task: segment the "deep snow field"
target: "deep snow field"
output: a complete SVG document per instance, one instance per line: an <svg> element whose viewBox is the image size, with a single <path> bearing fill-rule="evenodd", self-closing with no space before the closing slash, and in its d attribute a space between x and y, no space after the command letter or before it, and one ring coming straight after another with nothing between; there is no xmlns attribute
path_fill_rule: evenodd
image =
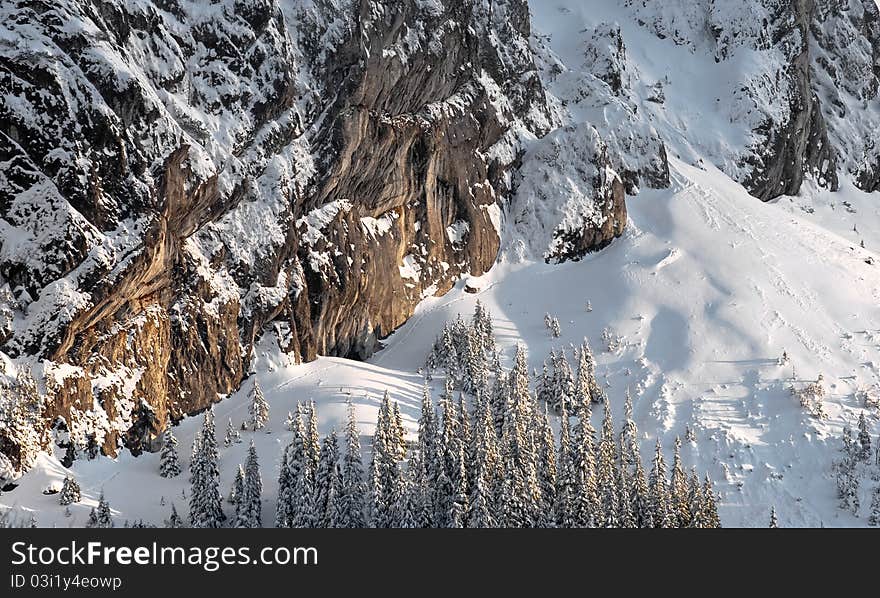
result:
<svg viewBox="0 0 880 598"><path fill-rule="evenodd" d="M469 317L478 298L493 313L497 338L509 367L516 343L526 344L531 366L538 369L550 350L589 339L619 425L626 387L631 388L644 456L659 436L670 457L674 438L692 429L697 441L683 444L684 465L709 473L720 496L719 511L723 526L768 526L771 506L775 506L781 526L865 526L872 484L861 484L861 518L839 509L832 463L838 458L843 425L854 426L862 409L854 392L880 383L880 201L842 180L840 193L829 193L807 182L799 195L763 204L711 164L727 167L723 143L740 144L742 131L717 114L714 89L724 89L723 72L710 75L714 62L670 46L631 23L621 23L630 56L646 80L655 80L675 66L664 107L645 106L658 112L654 124L667 144L673 185L627 198L630 221L626 233L605 249L580 261L551 266L531 257L524 240L507 234L498 263L487 275L461 282L445 296L425 299L408 322L383 342L387 346L365 363L326 357L294 366L265 338L254 369L271 405L270 432L242 432L243 442L224 449L221 438L229 417L238 425L246 417L252 379L215 407L221 462L221 489L226 495L251 439L256 443L263 475L264 521L272 522L280 455L289 438L283 422L299 401L316 400L323 434L344 423L348 398L356 405L365 456L383 392L399 402L410 433L415 433L423 382L419 369L442 324L460 313ZM171 480L158 476L159 454L77 461L72 468L84 494L67 519L56 495L42 495L47 486L60 486L66 471L55 458L44 454L15 491L0 496L0 505L33 512L40 526L82 526L103 488L119 527L125 519L162 524L173 502L182 516L187 512L189 447L203 417L196 415L175 428L184 474ZM537 32L553 31L551 47L567 64L577 60L576 34L586 24L615 18L614 2L595 3L587 14L575 0L532 4ZM786 386L814 381L821 372L826 382L828 419L819 421L806 414ZM551 338L542 321L548 311L562 322L562 338ZM615 353L605 351L601 336L606 326L623 339ZM876 413L870 419L874 440L880 431ZM475 295L464 291L465 282L480 289ZM566 118L588 120L592 115L577 113ZM777 364L784 350L791 363Z"/></svg>
<svg viewBox="0 0 880 598"><path fill-rule="evenodd" d="M445 296L423 301L413 318L386 340L386 347L366 363L326 357L305 365L290 365L275 350L260 350L256 370L271 406L271 432L242 432L244 442L221 450L222 487L225 493L252 437L260 455L264 486L264 519L271 522L280 454L289 437L283 421L299 400L316 400L323 434L344 422L346 400L354 401L363 435L369 436L385 389L399 402L410 430L414 433L424 377L418 371L434 337L447 319L470 314L477 298L493 312L498 339L509 362L516 342L527 344L531 366L538 367L550 349L589 339L597 356L599 378L605 382L618 422L627 385L631 388L645 455L658 435L670 452L674 438L692 428L697 442L683 444L683 461L711 474L721 498L718 509L725 526L767 526L771 506L775 506L782 526L860 526L866 522L838 509L832 463L838 456L841 427L854 424L860 410L853 392L878 381L880 361L880 265L867 265L865 257L880 255L860 248L846 237L822 228L784 204L762 204L720 173L674 162L674 184L670 190L646 191L631 199L629 232L605 250L582 261L553 266L532 262L512 263L502 260L488 275L468 281L482 290L476 294L465 293L463 282ZM168 480L158 476L158 453L134 458L124 452L118 459L77 460L72 470L83 488L83 502L71 506L73 516L67 519L55 496L40 494L49 485L59 486L65 471L55 458L41 455L38 466L21 480L21 487L0 497L0 504L35 511L39 525L82 525L103 488L119 523L142 518L161 525L173 501L181 513L186 513L187 474ZM812 381L823 372L829 392L826 408L830 417L821 423L807 415L785 388L793 374L801 382ZM221 437L228 417L238 425L247 415L248 380L239 392L215 405L218 433ZM175 429L184 466L201 417L197 415ZM606 325L624 339L617 353L604 352L601 334ZM547 311L562 322L562 338L553 339L542 322ZM862 510L870 503L870 488L863 484ZM776 365L784 349L791 358L790 366ZM369 438L361 439L368 453Z"/></svg>

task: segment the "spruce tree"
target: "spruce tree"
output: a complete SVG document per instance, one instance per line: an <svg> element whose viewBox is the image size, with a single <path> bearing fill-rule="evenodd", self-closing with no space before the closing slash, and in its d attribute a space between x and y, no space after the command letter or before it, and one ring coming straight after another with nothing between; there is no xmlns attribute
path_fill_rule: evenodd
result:
<svg viewBox="0 0 880 598"><path fill-rule="evenodd" d="M556 520L555 513L555 507L557 503L556 492L558 481L558 473L556 459L555 441L545 404L545 412L541 418L540 422L537 471L540 491L539 510L537 524L541 527L555 527Z"/></svg>
<svg viewBox="0 0 880 598"><path fill-rule="evenodd" d="M774 528L772 529L778 528L778 524L777 515L775 510L775 506L772 506L771 508L769 528Z"/></svg>
<svg viewBox="0 0 880 598"><path fill-rule="evenodd" d="M194 441L193 454L191 465L190 521L193 528L219 528L226 517L222 510L222 499L219 487L219 478L218 459L213 410L213 405L205 413L203 427Z"/></svg>
<svg viewBox="0 0 880 598"><path fill-rule="evenodd" d="M241 443L241 437L239 432L233 424L231 416L228 420L224 440L224 446L228 447L229 446L235 443Z"/></svg>
<svg viewBox="0 0 880 598"><path fill-rule="evenodd" d="M244 469L244 482L242 492L236 503L236 527L253 528L262 528L262 481L255 444L251 441Z"/></svg>
<svg viewBox="0 0 880 598"><path fill-rule="evenodd" d="M591 418L591 405L589 401L583 401L578 407L578 421L573 431L572 472L574 502L573 518L577 527L595 527L600 517L599 509L600 504L596 473L595 430L592 425Z"/></svg>
<svg viewBox="0 0 880 598"><path fill-rule="evenodd" d="M421 408L421 412L418 424L418 448L421 466L425 478L424 482L427 493L423 514L422 527L433 527L435 513L440 511L441 496L438 491L440 474L443 464L438 446L438 434L437 423L429 389L426 382L424 387Z"/></svg>
<svg viewBox="0 0 880 598"><path fill-rule="evenodd" d="M472 485L470 486L469 505L470 509L468 515L467 528L487 528L496 527L495 504L493 488L496 478L495 473L498 461L497 444L494 422L488 402L482 401L477 411L474 429L474 438L475 452Z"/></svg>
<svg viewBox="0 0 880 598"><path fill-rule="evenodd" d="M871 440L869 432L868 425L864 412L862 412L859 417L858 428L858 446L859 460L867 462L870 460L871 452Z"/></svg>
<svg viewBox="0 0 880 598"><path fill-rule="evenodd" d="M163 446L160 455L160 474L162 477L169 478L177 477L181 472L181 468L177 450L178 443L171 429L171 425L167 425L163 434Z"/></svg>
<svg viewBox="0 0 880 598"><path fill-rule="evenodd" d="M560 440L557 458L557 480L555 514L557 526L567 528L576 527L574 491L576 487L574 476L576 472L576 458L572 444L568 411L563 404L560 416Z"/></svg>
<svg viewBox="0 0 880 598"><path fill-rule="evenodd" d="M363 465L360 441L353 404L349 400L348 407L348 418L346 428L346 452L343 460L341 481L340 506L340 515L337 522L338 527L349 528L357 528L366 527L366 486L364 478Z"/></svg>
<svg viewBox="0 0 880 598"><path fill-rule="evenodd" d="M396 443L393 419L393 413L387 394L380 408L378 420L373 442L373 452L370 470L370 484L371 510L374 527L382 528L393 527L394 523L394 510L396 494L399 490L400 472L397 456L399 447Z"/></svg>
<svg viewBox="0 0 880 598"><path fill-rule="evenodd" d="M99 520L97 514L95 507L92 507L90 511L89 516L85 525L86 528L99 528L100 526Z"/></svg>
<svg viewBox="0 0 880 598"><path fill-rule="evenodd" d="M875 527L880 526L880 483L874 489L872 493L872 498L870 506L870 513L868 521L868 524Z"/></svg>
<svg viewBox="0 0 880 598"><path fill-rule="evenodd" d="M335 500L333 493L339 490L339 465L338 442L336 431L332 430L325 438L322 446L319 464L315 479L315 495L312 503L317 527L329 527L330 522L337 516L332 511L331 501Z"/></svg>
<svg viewBox="0 0 880 598"><path fill-rule="evenodd" d="M96 513L97 521L97 525L94 527L103 528L113 528L114 526L111 510L109 504L105 498L103 489L100 494L100 495Z"/></svg>
<svg viewBox="0 0 880 598"><path fill-rule="evenodd" d="M245 471L243 466L239 463L228 498L228 503L237 504L241 501L244 494L245 478ZM238 514L238 509L236 509L236 513Z"/></svg>
<svg viewBox="0 0 880 598"><path fill-rule="evenodd" d="M249 397L249 421L251 429L255 431L263 429L269 420L269 405L266 400L260 384L256 376Z"/></svg>
<svg viewBox="0 0 880 598"><path fill-rule="evenodd" d="M649 503L654 527L663 528L670 528L675 527L677 522L670 500L665 463L662 452L662 448L659 438L656 443L652 469L649 479Z"/></svg>
<svg viewBox="0 0 880 598"><path fill-rule="evenodd" d="M678 527L688 527L690 524L690 510L688 500L688 485L687 476L684 471L681 458L681 441L679 437L676 437L674 445L673 466L672 465L670 496L672 511Z"/></svg>
<svg viewBox="0 0 880 598"><path fill-rule="evenodd" d="M81 492L80 487L73 477L67 475L64 479L61 491L59 497L59 502L62 506L66 506L81 500Z"/></svg>
<svg viewBox="0 0 880 598"><path fill-rule="evenodd" d="M703 497L705 501L702 511L703 512L704 526L710 528L721 528L721 523L717 509L717 498L712 485L710 477L706 474L703 487Z"/></svg>
<svg viewBox="0 0 880 598"><path fill-rule="evenodd" d="M175 529L184 527L184 523L182 519L177 512L174 504L172 502L171 508L171 512L169 518L164 521L165 528L171 528Z"/></svg>
<svg viewBox="0 0 880 598"><path fill-rule="evenodd" d="M687 499L688 507L687 526L694 528L702 528L707 527L703 510L705 506L705 500L699 478L694 466L688 479L688 486ZM684 526L680 522L679 527Z"/></svg>
<svg viewBox="0 0 880 598"><path fill-rule="evenodd" d="M320 448L318 432L318 421L315 402L311 401L307 404L306 415L306 428L305 445L307 461L310 472L313 478L318 466L320 455Z"/></svg>
<svg viewBox="0 0 880 598"><path fill-rule="evenodd" d="M606 396L603 402L604 413L601 438L598 451L596 480L601 506L601 519L598 523L604 527L619 527L618 516L619 512L617 483L618 479L616 445L610 404Z"/></svg>
<svg viewBox="0 0 880 598"><path fill-rule="evenodd" d="M456 463L453 482L453 496L448 517L449 527L456 528L462 528L466 527L469 507L464 446L459 443L457 447L455 462Z"/></svg>
<svg viewBox="0 0 880 598"><path fill-rule="evenodd" d="M407 448L405 436L406 432L398 402L394 401L392 403L392 417L394 441L397 449L397 459L402 460L406 458L407 452Z"/></svg>
<svg viewBox="0 0 880 598"><path fill-rule="evenodd" d="M275 528L284 528L289 527L291 518L288 509L288 501L292 491L292 482L290 469L288 463L288 455L291 447L289 443L282 452L281 464L279 469L278 486L274 524Z"/></svg>

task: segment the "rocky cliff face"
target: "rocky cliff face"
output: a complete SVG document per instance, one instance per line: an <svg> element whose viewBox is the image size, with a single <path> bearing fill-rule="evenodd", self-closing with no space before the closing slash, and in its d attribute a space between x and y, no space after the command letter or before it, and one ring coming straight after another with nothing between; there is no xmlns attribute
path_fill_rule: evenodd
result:
<svg viewBox="0 0 880 598"><path fill-rule="evenodd" d="M481 274L493 264L499 247L500 201L509 191L522 137L544 135L552 124L528 42L530 27L526 2L419 2L227 0L199 3L171 0L124 4L100 0L70 0L63 2L13 2L5 6L0 68L0 149L3 165L0 183L0 283L4 297L0 344L6 365L38 360L45 379L45 400L34 426L55 425L58 437L80 450L112 452L145 409L155 414L157 424L195 412L235 390L250 367L255 340L267 333L297 359L309 360L320 354L365 358L377 348L378 340L402 324L422 297L447 291L462 273Z"/></svg>

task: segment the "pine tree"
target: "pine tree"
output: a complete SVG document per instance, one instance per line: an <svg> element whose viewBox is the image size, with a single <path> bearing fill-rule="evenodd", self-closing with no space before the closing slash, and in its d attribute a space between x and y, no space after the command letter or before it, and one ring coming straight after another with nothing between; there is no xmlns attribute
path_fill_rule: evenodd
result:
<svg viewBox="0 0 880 598"><path fill-rule="evenodd" d="M772 506L771 508L769 528L774 528L772 529L778 528L778 524L777 515L775 510L775 506Z"/></svg>
<svg viewBox="0 0 880 598"><path fill-rule="evenodd" d="M306 426L305 445L307 461L310 472L313 478L317 470L320 456L320 448L318 432L318 425L315 401L310 401L307 406L306 413Z"/></svg>
<svg viewBox="0 0 880 598"><path fill-rule="evenodd" d="M315 479L315 497L312 502L316 521L319 527L330 527L330 523L336 516L333 510L331 502L335 501L333 494L339 491L339 464L338 441L336 433L334 429L325 437L322 447L319 464Z"/></svg>
<svg viewBox="0 0 880 598"><path fill-rule="evenodd" d="M868 521L869 525L875 527L880 526L880 485L876 485L872 493L872 498L870 506L870 515Z"/></svg>
<svg viewBox="0 0 880 598"><path fill-rule="evenodd" d="M677 522L670 501L669 491L667 484L665 461L662 452L662 447L658 438L656 445L652 469L649 479L649 501L654 527L665 528L674 528Z"/></svg>
<svg viewBox="0 0 880 598"><path fill-rule="evenodd" d="M96 513L97 521L97 525L94 527L103 528L113 528L114 526L111 511L109 504L105 498L103 490L100 495Z"/></svg>
<svg viewBox="0 0 880 598"><path fill-rule="evenodd" d="M868 425L864 412L860 413L858 425L858 434L859 460L867 462L870 458L871 454L871 440L869 432Z"/></svg>
<svg viewBox="0 0 880 598"><path fill-rule="evenodd" d="M228 502L237 505L244 495L245 477L245 471L243 466L239 463L228 498ZM238 513L238 509L236 509L236 513Z"/></svg>
<svg viewBox="0 0 880 598"><path fill-rule="evenodd" d="M262 483L257 454L253 441L251 441L244 469L243 488L236 501L236 517L235 526L241 528L262 528Z"/></svg>
<svg viewBox="0 0 880 598"><path fill-rule="evenodd" d="M572 465L574 490L574 505L573 518L577 527L594 527L598 523L600 502L596 474L596 464L595 431L591 422L591 406L589 401L583 401L578 408L578 422L573 431L573 461Z"/></svg>
<svg viewBox="0 0 880 598"><path fill-rule="evenodd" d="M464 447L459 443L457 447L456 462L455 472L453 482L453 496L448 517L449 527L456 528L462 528L466 527L469 508L468 500L467 479Z"/></svg>
<svg viewBox="0 0 880 598"><path fill-rule="evenodd" d="M707 473L704 480L703 491L703 497L705 502L702 511L703 513L704 527L711 528L721 528L721 523L717 509L717 498L712 486L711 480Z"/></svg>
<svg viewBox="0 0 880 598"><path fill-rule="evenodd" d="M241 437L239 432L233 424L232 418L229 418L227 424L224 440L224 446L228 447L235 443L241 443Z"/></svg>
<svg viewBox="0 0 880 598"><path fill-rule="evenodd" d="M62 506L66 506L81 500L81 492L79 484L70 476L65 476L61 491L59 497L59 502Z"/></svg>
<svg viewBox="0 0 880 598"><path fill-rule="evenodd" d="M496 527L495 504L493 487L496 479L495 473L498 461L497 438L493 419L489 405L487 401L481 401L478 408L474 428L474 443L475 449L473 479L470 487L469 504L470 509L468 515L467 528L489 528Z"/></svg>
<svg viewBox="0 0 880 598"><path fill-rule="evenodd" d="M673 466L672 466L670 495L672 512L674 518L678 527L688 527L690 524L690 510L688 500L688 481L682 465L681 454L681 441L679 437L676 437L674 447Z"/></svg>
<svg viewBox="0 0 880 598"><path fill-rule="evenodd" d="M424 387L421 408L421 412L418 424L418 439L417 443L420 456L420 462L423 473L426 494L421 523L422 527L431 527L434 523L434 514L440 510L441 497L438 492L440 474L443 464L438 447L438 434L436 418L427 382Z"/></svg>
<svg viewBox="0 0 880 598"><path fill-rule="evenodd" d="M85 525L86 528L100 528L100 523L97 514L96 510L93 506L90 511L88 519Z"/></svg>
<svg viewBox="0 0 880 598"><path fill-rule="evenodd" d="M455 494L455 481L457 462L458 436L458 422L452 397L451 388L448 384L440 400L440 414L436 445L438 467L436 485L434 489L435 496L434 503L435 507L434 522L435 527L450 527L449 515Z"/></svg>
<svg viewBox="0 0 880 598"><path fill-rule="evenodd" d="M567 528L576 527L574 491L576 487L574 476L576 472L576 460L572 444L568 411L563 404L560 416L560 437L559 450L557 456L557 480L555 514L557 526Z"/></svg>
<svg viewBox="0 0 880 598"><path fill-rule="evenodd" d="M182 519L177 512L174 504L172 502L171 508L171 512L169 518L164 521L164 526L167 528L184 528L184 523Z"/></svg>
<svg viewBox="0 0 880 598"><path fill-rule="evenodd" d="M394 401L392 404L392 418L394 443L397 449L397 459L402 460L406 458L407 450L407 446L405 436L406 432L398 402Z"/></svg>
<svg viewBox="0 0 880 598"><path fill-rule="evenodd" d="M598 383L595 376L595 360L588 342L585 338L579 350L579 360L576 384L576 396L584 399L589 398L591 402L597 404L603 402L606 397L604 389Z"/></svg>
<svg viewBox="0 0 880 598"><path fill-rule="evenodd" d="M633 528L637 527L631 494L632 489L629 480L626 476L626 469L620 466L617 471L618 473L617 490L618 488L617 504L618 510L616 519L618 527L625 528Z"/></svg>
<svg viewBox="0 0 880 598"><path fill-rule="evenodd" d="M616 447L612 416L609 402L606 396L603 403L604 407L603 424L597 459L597 467L596 480L601 506L601 519L598 523L604 527L618 527L618 520L619 506L617 501L618 495L617 480L618 482Z"/></svg>
<svg viewBox="0 0 880 598"><path fill-rule="evenodd" d="M190 521L193 528L219 528L226 517L222 510L222 499L219 487L219 480L218 457L214 421L213 406L205 412L203 427L194 441L191 465Z"/></svg>
<svg viewBox="0 0 880 598"><path fill-rule="evenodd" d="M366 527L366 486L364 478L362 455L354 408L349 400L348 407L348 419L346 429L346 452L343 460L341 481L340 504L340 513L337 523L337 527L350 528L357 528Z"/></svg>
<svg viewBox="0 0 880 598"><path fill-rule="evenodd" d="M555 507L557 503L556 490L558 479L558 473L556 461L555 441L545 404L545 411L540 422L537 469L540 492L539 509L537 524L541 527L556 527Z"/></svg>
<svg viewBox="0 0 880 598"><path fill-rule="evenodd" d="M702 528L706 527L706 523L703 511L706 502L695 467L694 466L688 479L688 490L687 494L688 512L687 522L689 528Z"/></svg>
<svg viewBox="0 0 880 598"><path fill-rule="evenodd" d="M255 378L249 398L250 403L249 408L249 417L251 429L256 431L264 428L269 419L269 406L266 400L261 387L256 377Z"/></svg>
<svg viewBox="0 0 880 598"><path fill-rule="evenodd" d="M653 527L653 518L650 506L650 494L648 484L640 457L635 464L635 472L633 476L631 489L632 511L637 528L648 528ZM705 516L705 507L704 509L704 518Z"/></svg>
<svg viewBox="0 0 880 598"><path fill-rule="evenodd" d="M396 442L395 437L392 409L387 394L380 408L378 420L373 442L373 453L370 470L370 484L371 510L374 526L381 528L393 527L395 523L394 518L394 503L400 482L400 471L397 456L399 447Z"/></svg>
<svg viewBox="0 0 880 598"><path fill-rule="evenodd" d="M288 507L290 514L290 526L297 528L309 528L316 527L317 523L312 502L314 496L315 478L317 463L314 458L319 456L319 447L315 447L317 434L316 424L311 424L316 420L314 406L312 403L303 413L302 407L298 405L295 419L297 428L288 451L288 465L292 482L292 495L287 498ZM304 422L305 417L309 423Z"/></svg>
<svg viewBox="0 0 880 598"><path fill-rule="evenodd" d="M160 475L165 478L171 478L176 477L181 473L181 469L177 449L178 443L171 429L171 425L167 425L163 434L163 446L160 455Z"/></svg>

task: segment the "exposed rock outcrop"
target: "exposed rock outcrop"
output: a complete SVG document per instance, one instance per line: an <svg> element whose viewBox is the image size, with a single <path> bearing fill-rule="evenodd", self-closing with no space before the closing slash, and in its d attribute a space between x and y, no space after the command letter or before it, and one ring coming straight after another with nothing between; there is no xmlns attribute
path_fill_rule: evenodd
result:
<svg viewBox="0 0 880 598"><path fill-rule="evenodd" d="M524 0L497 2L424 2L224 0L198 6L173 0L120 5L102 0L66 0L62 2L13 2L3 8L4 21L20 40L0 46L0 123L0 217L0 286L3 292L0 350L21 361L40 359L47 394L39 426L56 425L58 439L79 451L115 453L121 439L148 447L150 434L126 435L138 410L155 414L155 426L200 410L236 389L252 365L254 343L268 330L295 359L309 360L320 354L367 358L379 345L379 340L404 322L421 298L448 290L461 273L481 274L493 264L499 247L500 199L509 193L523 135L542 136L552 121L529 45L528 7Z"/></svg>

